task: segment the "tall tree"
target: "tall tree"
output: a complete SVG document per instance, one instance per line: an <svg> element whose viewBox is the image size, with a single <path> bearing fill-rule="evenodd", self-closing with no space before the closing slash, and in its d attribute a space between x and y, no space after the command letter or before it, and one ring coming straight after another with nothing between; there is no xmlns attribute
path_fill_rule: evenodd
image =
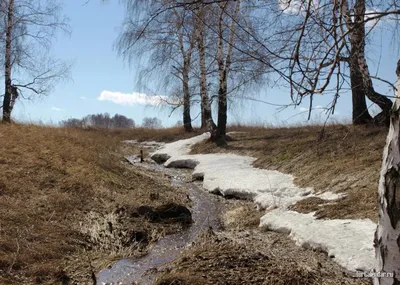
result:
<svg viewBox="0 0 400 285"><path fill-rule="evenodd" d="M8 4L7 15L6 37L5 52L5 93L3 101L3 122L11 123L11 114L12 108L11 104L13 91L11 76L12 62L11 58L12 54L11 46L12 42L14 19L13 20L15 6L14 8L14 0L10 0ZM16 100L17 94L14 94L14 101Z"/></svg>
<svg viewBox="0 0 400 285"><path fill-rule="evenodd" d="M203 7L201 6L197 6L194 12L197 20L196 24L197 38L197 46L199 62L200 76L200 85L201 107L201 128L207 128L213 133L216 126L212 118L211 103L209 96L207 80L207 76L206 55L205 51L206 49L205 23L206 19L210 14L206 12L209 10L207 6Z"/></svg>
<svg viewBox="0 0 400 285"><path fill-rule="evenodd" d="M183 123L185 131L188 132L192 131L192 122L190 112L190 105L191 107L190 98L191 98L189 85L190 73L192 62L192 57L195 46L196 38L193 24L193 20L188 14L187 16L186 10L177 11L177 8L171 8L175 16L176 32L179 44L179 49L181 53L182 59L182 64L180 70L181 76L176 76L182 81L183 101ZM188 39L185 43L185 36ZM189 18L189 24L187 18Z"/></svg>
<svg viewBox="0 0 400 285"><path fill-rule="evenodd" d="M66 23L66 19L62 17L61 12L62 7L57 1L43 0L2 0L0 12L3 19L5 35L1 43L1 51L4 56L4 65L5 93L3 97L3 122L10 123L12 111L17 99L21 98L32 98L33 96L46 95L55 83L66 76L69 68L66 64L55 60L48 56L48 52L51 46L51 42L58 30L68 31L68 27Z"/></svg>
<svg viewBox="0 0 400 285"><path fill-rule="evenodd" d="M217 144L226 145L226 134L228 118L228 104L233 104L236 100L240 100L244 97L249 98L254 91L259 87L265 85L265 76L269 70L269 66L258 60L254 56L258 54L259 45L251 35L261 36L255 27L256 25L257 12L252 8L253 1L239 0L241 1L219 1L212 6L212 15L213 21L207 18L208 28L213 35L215 44L215 47L209 47L208 53L213 55L213 61L215 65L215 73L212 73L216 81L214 84L216 87L214 91L217 95L218 109L218 118L216 131L212 133L212 138Z"/></svg>
<svg viewBox="0 0 400 285"><path fill-rule="evenodd" d="M240 8L241 1L239 0L234 6L230 21L228 24L228 36L226 53L224 50L224 39L225 33L224 28L224 21L226 10L228 7L228 2L218 4L219 8L218 23L218 44L217 51L218 73L219 86L218 89L218 122L216 136L214 139L219 143L226 144L225 140L227 121L227 107L228 85L228 78L231 66L231 62L234 40L235 42L235 28L238 15Z"/></svg>
<svg viewBox="0 0 400 285"><path fill-rule="evenodd" d="M275 12L276 17L269 19L272 31L270 40L275 43L280 43L275 47L264 48L281 63L275 67L281 77L290 84L291 95L296 104L301 104L306 96L310 98L310 114L312 109L314 95L333 94L333 99L328 109L334 113L336 102L346 86L351 87L353 108L353 124L363 124L372 122L382 124L387 123L392 102L385 96L379 93L375 89L366 59L365 48L367 38L374 26L370 24L368 34L365 27L373 18L378 19L385 16L388 11L382 12L366 12L366 0L358 0L318 1L312 0L300 1L280 0L279 10ZM368 111L366 102L367 98L380 107L382 111L375 118L371 117ZM379 6L381 1L371 1L371 5Z"/></svg>
<svg viewBox="0 0 400 285"><path fill-rule="evenodd" d="M344 18L349 33L350 49L348 61L350 70L350 76L353 100L353 123L358 124L362 124L370 122L371 118L368 112L365 100L365 96L382 109L381 113L377 115L374 121L381 124L389 124L390 111L392 104L391 100L375 91L365 56L365 47L366 35L365 31L366 9L366 0L356 0L353 9L355 15L352 15L348 7L349 5L347 0L343 0L341 4L341 13Z"/></svg>
<svg viewBox="0 0 400 285"><path fill-rule="evenodd" d="M196 44L195 19L190 11L181 7L173 0L164 1L160 0L142 1L144 0L126 0L127 13L119 39L117 43L120 54L131 60L133 55L137 58L144 54L149 55L149 59L141 74L148 79L154 78L153 74L162 72L164 75L164 80L158 80L165 83L162 86L162 92L167 93L172 97L179 97L180 103L174 98L168 104L173 106L173 111L182 105L183 109L183 124L186 131L192 131L192 120L190 112L192 95L191 92L191 74L193 66L193 57L196 50Z"/></svg>

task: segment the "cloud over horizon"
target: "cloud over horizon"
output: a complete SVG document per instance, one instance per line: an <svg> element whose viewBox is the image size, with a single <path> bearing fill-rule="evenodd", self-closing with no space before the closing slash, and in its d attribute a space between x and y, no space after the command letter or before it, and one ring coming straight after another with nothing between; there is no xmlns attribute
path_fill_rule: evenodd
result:
<svg viewBox="0 0 400 285"><path fill-rule="evenodd" d="M165 104L169 98L163 95L157 95L155 96L142 93L138 93L134 92L130 94L126 93L116 92L104 90L96 100L103 101L110 101L116 104L127 106L131 106L136 104L157 106Z"/></svg>
<svg viewBox="0 0 400 285"><path fill-rule="evenodd" d="M54 106L50 108L52 109L51 110L59 112L61 112L65 110Z"/></svg>

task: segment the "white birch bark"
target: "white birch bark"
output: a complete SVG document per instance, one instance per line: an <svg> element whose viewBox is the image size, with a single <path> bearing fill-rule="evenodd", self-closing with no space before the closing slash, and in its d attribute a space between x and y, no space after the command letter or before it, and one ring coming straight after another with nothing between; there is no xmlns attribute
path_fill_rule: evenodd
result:
<svg viewBox="0 0 400 285"><path fill-rule="evenodd" d="M374 242L376 251L376 255L378 263L377 271L380 275L385 274L390 274L387 276L377 277L373 280L375 285L396 285L400 284L400 195L400 143L399 139L400 127L400 82L399 78L400 72L400 60L396 71L398 78L396 96L392 109L390 121L390 127L384 152L379 184L379 220ZM389 277L391 273L394 277Z"/></svg>

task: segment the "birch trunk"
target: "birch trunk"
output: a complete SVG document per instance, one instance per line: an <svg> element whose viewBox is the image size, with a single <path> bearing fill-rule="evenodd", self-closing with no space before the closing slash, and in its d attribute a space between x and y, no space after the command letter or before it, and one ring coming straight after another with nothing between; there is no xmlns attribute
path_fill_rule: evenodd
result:
<svg viewBox="0 0 400 285"><path fill-rule="evenodd" d="M214 141L219 145L226 145L226 141L227 113L228 77L230 71L232 54L235 37L235 29L237 17L240 9L240 1L237 1L231 21L229 28L228 40L228 44L226 52L226 56L224 58L224 50L223 19L224 11L226 3L224 4L220 4L220 12L218 24L218 49L217 53L218 65L219 82L218 97L218 122L216 134Z"/></svg>
<svg viewBox="0 0 400 285"><path fill-rule="evenodd" d="M181 69L182 79L181 77L182 82L183 100L183 121L184 129L187 133L193 130L192 126L192 122L190 112L190 93L189 82L190 76L189 76L191 65L191 61L193 48L195 43L195 35L189 35L189 45L187 49L185 49L184 33L183 28L184 23L182 19L181 21L177 21L176 25L177 29L177 35L180 49L183 61L183 65ZM172 10L177 17L177 19L180 19L179 13L174 9Z"/></svg>
<svg viewBox="0 0 400 285"><path fill-rule="evenodd" d="M381 124L389 124L390 116L390 112L392 105L392 101L385 96L382 95L375 91L367 63L365 55L365 23L363 18L365 14L366 8L366 0L357 0L355 7L355 15L361 15L362 19L360 19L360 26L358 27L361 31L362 35L362 46L360 46L358 56L358 65L362 75L363 79L363 83L365 91L365 94L368 98L370 100L381 108L382 112L374 117L374 122Z"/></svg>
<svg viewBox="0 0 400 285"><path fill-rule="evenodd" d="M396 97L392 109L390 119L390 126L386 144L384 151L382 167L380 175L379 188L379 220L374 242L378 264L377 271L382 277L376 277L374 281L374 285L391 285L400 284L400 186L400 146L399 142L400 136L400 73L400 60L397 66L397 86ZM393 276L383 276L381 274L393 274Z"/></svg>
<svg viewBox="0 0 400 285"><path fill-rule="evenodd" d="M343 0L342 7L342 12L345 18L346 25L349 31L351 47L349 63L350 67L350 75L352 92L353 110L353 124L364 124L369 123L372 121L379 124L389 124L390 111L392 104L391 100L375 91L365 56L365 22L364 18L366 7L365 0L356 0L354 7L354 13L353 20L348 7L348 2ZM379 106L383 111L372 119L367 108L365 96L375 104Z"/></svg>
<svg viewBox="0 0 400 285"><path fill-rule="evenodd" d="M226 76L224 60L224 52L223 29L223 10L225 7L221 8L221 12L219 16L218 29L218 45L217 49L218 69L219 84L218 93L218 122L215 140L216 142L221 141L221 144L226 144L225 137L226 133L227 113L226 115L227 109L227 105L226 90L225 86L227 86L226 80Z"/></svg>
<svg viewBox="0 0 400 285"><path fill-rule="evenodd" d="M182 72L183 78L182 82L183 86L183 120L184 128L186 132L189 132L193 130L191 122L190 107L190 99L189 78L189 74L190 62L189 60L185 58L184 60L184 64Z"/></svg>
<svg viewBox="0 0 400 285"><path fill-rule="evenodd" d="M204 24L203 22L204 18L201 12L198 16L199 20L197 25L199 30L198 29L197 47L199 55L200 75L200 84L201 106L201 128L208 128L212 133L216 127L216 126L212 118L211 107L211 103L208 96L207 76L206 61L205 49L204 40Z"/></svg>
<svg viewBox="0 0 400 285"><path fill-rule="evenodd" d="M350 70L350 78L352 93L352 118L353 124L365 124L370 123L372 119L367 108L364 85L363 80L363 76L361 72L358 59L360 51L365 48L365 31L363 26L358 22L362 21L362 16L355 16L353 27L353 31L351 32L350 41L351 45L350 52L349 64Z"/></svg>
<svg viewBox="0 0 400 285"><path fill-rule="evenodd" d="M5 93L3 101L3 117L2 119L4 123L11 123L11 112L12 108L11 104L12 96L12 82L11 78L12 66L11 56L12 48L12 36L13 24L14 4L14 0L10 0L8 8L7 17L6 43L5 52Z"/></svg>

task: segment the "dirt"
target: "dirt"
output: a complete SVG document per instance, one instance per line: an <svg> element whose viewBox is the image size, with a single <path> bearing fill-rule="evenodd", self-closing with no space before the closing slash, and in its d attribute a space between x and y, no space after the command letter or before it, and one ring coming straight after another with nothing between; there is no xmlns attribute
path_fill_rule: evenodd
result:
<svg viewBox="0 0 400 285"><path fill-rule="evenodd" d="M255 216L261 215L255 209L251 210L251 205L244 202L234 202L237 204L231 206L229 222L225 224L225 230L221 232L206 231L188 248L158 276L156 284L160 285L171 284L241 284L308 285L365 284L372 284L369 279L355 278L352 273L347 272L328 257L325 253L309 249L298 247L287 235L258 229L253 223L243 224L244 217L235 214L244 211Z"/></svg>

